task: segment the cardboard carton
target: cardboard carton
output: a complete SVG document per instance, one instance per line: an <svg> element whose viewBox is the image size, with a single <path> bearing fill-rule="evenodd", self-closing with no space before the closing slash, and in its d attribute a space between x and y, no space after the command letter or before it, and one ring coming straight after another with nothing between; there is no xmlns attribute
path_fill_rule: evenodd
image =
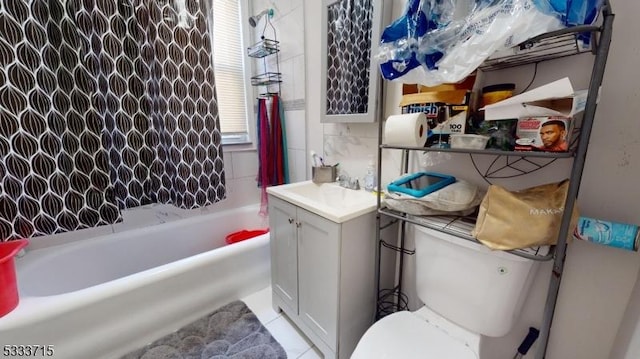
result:
<svg viewBox="0 0 640 359"><path fill-rule="evenodd" d="M588 91L584 90L580 91L574 91L569 79L565 78L559 80L490 105L483 107L485 121L508 119L514 119L549 116L556 116L571 117L583 111L585 107Z"/></svg>
<svg viewBox="0 0 640 359"><path fill-rule="evenodd" d="M448 144L448 139L450 134L465 133L465 129L469 111L469 101L470 91L466 90L449 90L447 91L425 92L403 95L400 105L402 108L402 113L410 113L421 112L425 113L429 127L429 134L427 142L427 146Z"/></svg>
<svg viewBox="0 0 640 359"><path fill-rule="evenodd" d="M564 78L524 93L484 107L484 121L493 121L511 119L517 119L515 151L550 151L554 152L569 151L567 143L571 143L571 135L585 108L588 94L588 90L574 91L569 78ZM551 136L561 142L551 144Z"/></svg>
<svg viewBox="0 0 640 359"><path fill-rule="evenodd" d="M535 151L558 152L565 152L569 150L569 144L573 121L571 117L557 116L544 116L540 117L530 117L518 119L516 131L515 151Z"/></svg>

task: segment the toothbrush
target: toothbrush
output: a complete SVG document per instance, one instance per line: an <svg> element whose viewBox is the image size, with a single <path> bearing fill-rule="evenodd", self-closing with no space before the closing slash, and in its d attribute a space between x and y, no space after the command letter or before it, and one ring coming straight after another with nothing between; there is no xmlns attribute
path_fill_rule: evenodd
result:
<svg viewBox="0 0 640 359"><path fill-rule="evenodd" d="M315 167L319 167L324 165L322 159L317 155L315 151L311 150L310 153Z"/></svg>

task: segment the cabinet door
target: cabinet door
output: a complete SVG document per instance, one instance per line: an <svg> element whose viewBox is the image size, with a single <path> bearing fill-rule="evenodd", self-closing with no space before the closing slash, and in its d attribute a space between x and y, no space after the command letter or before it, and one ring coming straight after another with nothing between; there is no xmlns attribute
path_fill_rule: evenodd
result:
<svg viewBox="0 0 640 359"><path fill-rule="evenodd" d="M338 297L340 262L339 258L340 252L340 225L302 209L298 208L298 219L299 291L300 302L299 303L300 317L322 340L334 350L336 350L338 309Z"/></svg>
<svg viewBox="0 0 640 359"><path fill-rule="evenodd" d="M297 271L298 265L297 230L296 225L296 206L271 196L269 200L270 237L271 257L272 290L274 294L278 295L289 308L282 308L287 309L294 314L298 314L298 275Z"/></svg>
<svg viewBox="0 0 640 359"><path fill-rule="evenodd" d="M378 94L382 83L378 67L378 61L374 56L378 51L378 44L383 24L388 23L387 17L390 12L384 9L385 2L381 0L358 1L348 0L323 0L320 14L321 20L321 38L319 51L321 76L320 121L324 123L329 122L375 122L380 112ZM315 11L316 5L305 5L305 7L313 6ZM348 78L349 82L344 81Z"/></svg>

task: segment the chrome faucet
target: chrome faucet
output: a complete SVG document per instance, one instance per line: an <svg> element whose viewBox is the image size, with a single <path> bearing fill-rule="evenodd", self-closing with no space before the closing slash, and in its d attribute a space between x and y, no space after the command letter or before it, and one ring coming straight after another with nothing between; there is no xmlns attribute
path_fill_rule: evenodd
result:
<svg viewBox="0 0 640 359"><path fill-rule="evenodd" d="M336 179L340 186L346 188L355 190L359 190L360 186L358 178L350 178L350 177L343 174L341 174Z"/></svg>
<svg viewBox="0 0 640 359"><path fill-rule="evenodd" d="M351 178L349 182L349 188L355 190L360 190L359 178Z"/></svg>

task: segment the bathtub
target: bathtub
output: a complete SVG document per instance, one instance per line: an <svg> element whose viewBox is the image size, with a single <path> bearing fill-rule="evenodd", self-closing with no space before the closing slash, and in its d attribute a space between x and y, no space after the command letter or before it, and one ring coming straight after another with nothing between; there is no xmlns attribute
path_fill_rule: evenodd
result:
<svg viewBox="0 0 640 359"><path fill-rule="evenodd" d="M224 235L238 230L261 228L262 220L258 215L258 206L250 206L107 235L29 251L16 261L20 302L17 308L0 319L0 344L53 346L55 357L68 359L105 358L116 358L175 330L229 302L265 288L270 284L269 233L226 246Z"/></svg>

